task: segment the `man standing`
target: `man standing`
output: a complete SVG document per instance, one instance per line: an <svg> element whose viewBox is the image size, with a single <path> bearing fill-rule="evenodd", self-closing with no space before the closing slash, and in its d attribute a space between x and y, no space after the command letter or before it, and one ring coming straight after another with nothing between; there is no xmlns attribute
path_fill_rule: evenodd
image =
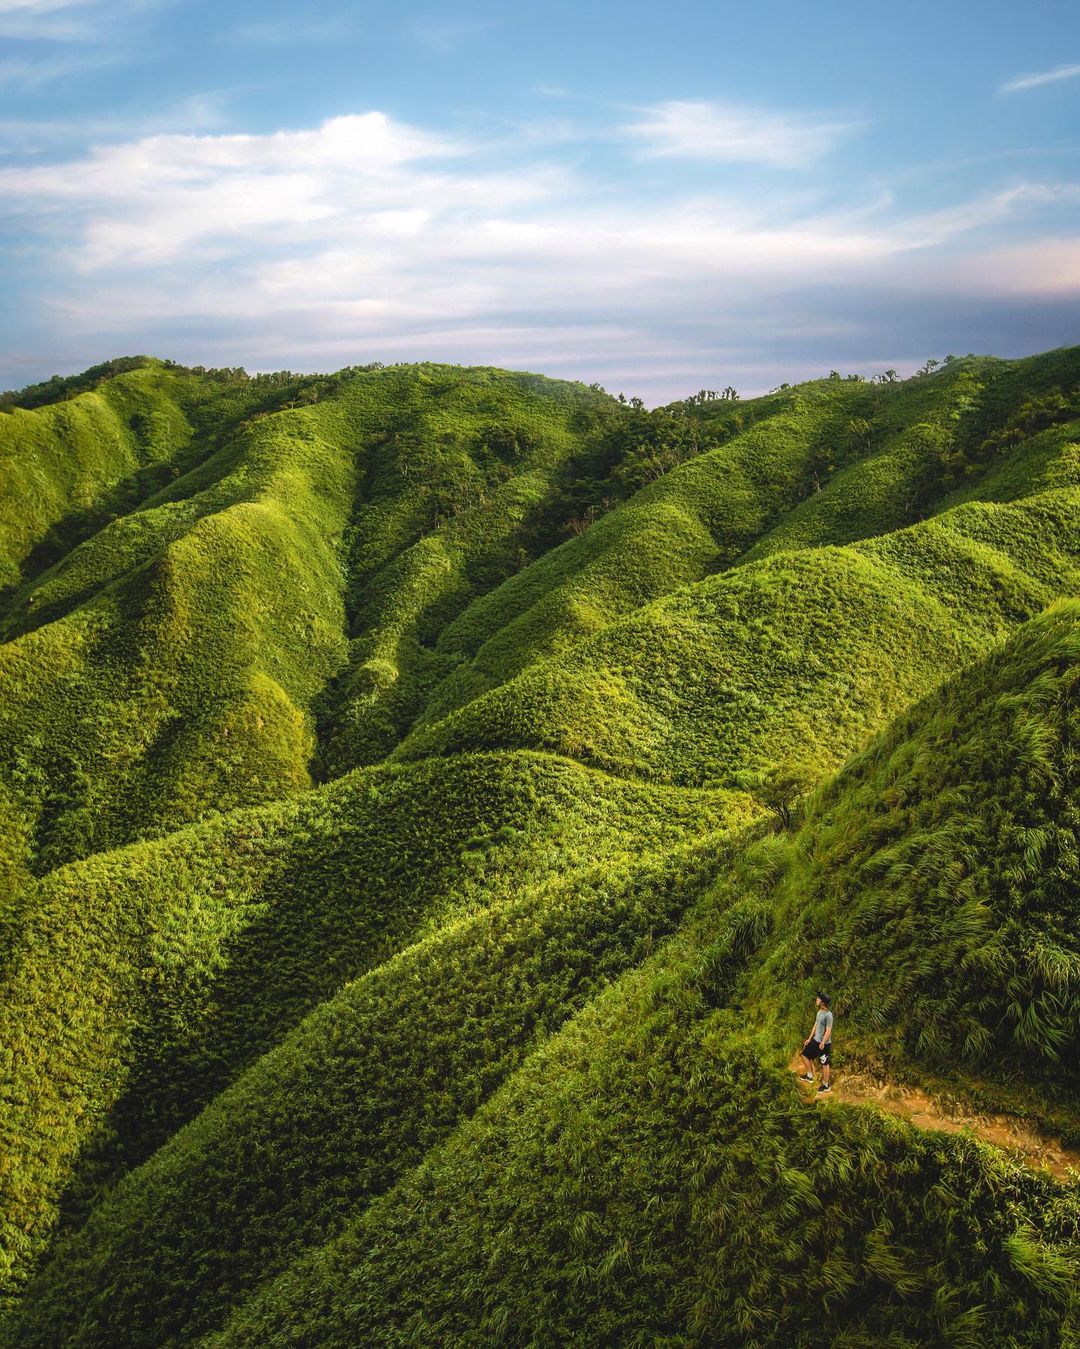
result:
<svg viewBox="0 0 1080 1349"><path fill-rule="evenodd" d="M830 1009L830 998L819 990L815 999L817 1011L813 1030L804 1042L801 1053L804 1072L799 1079L812 1084L814 1082L813 1061L819 1061L822 1069L822 1082L818 1089L819 1093L826 1093L830 1091L832 1030L833 1026L833 1014Z"/></svg>

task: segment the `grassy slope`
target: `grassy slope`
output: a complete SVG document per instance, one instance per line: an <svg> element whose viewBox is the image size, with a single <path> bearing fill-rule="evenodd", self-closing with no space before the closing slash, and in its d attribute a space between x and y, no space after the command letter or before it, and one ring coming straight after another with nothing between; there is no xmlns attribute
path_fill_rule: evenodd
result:
<svg viewBox="0 0 1080 1349"><path fill-rule="evenodd" d="M698 409L701 445L722 441L639 492L630 502L474 603L441 634L436 648L460 663L429 698L422 720L432 722L487 689L503 684L537 658L568 647L649 601L735 564L789 549L847 543L890 532L960 497L949 489L956 474L970 478L964 498L1002 500L1001 478L1013 479L1013 494L1026 495L1038 488L1037 470L1027 445L1018 474L1015 457L1001 454L988 466L973 461L973 473L948 472L942 459L972 446L1007 419L1032 391L1080 384L1080 356L1069 351L1015 363L978 360L959 362L929 381L874 387L842 381L819 381L749 404L744 429L732 436L730 408L718 403ZM1071 446L1078 429L1076 421L1054 430L1039 447L1046 487L1080 485L1080 462ZM850 428L864 418L865 435Z"/></svg>
<svg viewBox="0 0 1080 1349"><path fill-rule="evenodd" d="M1009 505L972 503L900 532L860 544L779 554L680 589L563 653L537 662L514 679L435 723L419 727L394 753L400 759L455 752L480 744L549 749L616 771L681 783L726 782L741 768L796 752L831 768L907 703L935 686L943 674L973 659L1059 595L1080 590L1080 488L1068 487Z"/></svg>
<svg viewBox="0 0 1080 1349"><path fill-rule="evenodd" d="M172 828L205 811L278 796L307 784L313 738L307 706L343 653L343 587L333 542L341 536L351 498L351 467L301 411L261 419L216 447L212 435L200 446L207 456L171 483L117 516L16 590L9 601L8 640L0 649L5 693L0 708L12 853L7 860L39 871L158 829ZM124 380L179 378L140 370ZM100 391L82 395L64 408L103 397ZM24 415L46 419L51 408Z"/></svg>
<svg viewBox="0 0 1080 1349"><path fill-rule="evenodd" d="M770 406L770 416L726 443L702 453L636 493L631 500L473 604L441 633L436 649L462 664L433 692L424 719L435 718L518 673L539 658L571 646L647 602L727 566L808 492L822 439L851 409L867 410L868 391L849 387L814 390L796 411L788 398Z"/></svg>
<svg viewBox="0 0 1080 1349"><path fill-rule="evenodd" d="M348 668L330 691L324 704L321 755L328 774L382 759L411 721L428 686L447 672L447 661L431 649L439 632L468 603L529 561L529 545L547 545L531 528L536 515L566 488L566 468L588 446L592 418L612 401L581 386L492 370L463 371L434 366L426 371L384 371L379 377L385 415L365 464L352 523L348 567L352 641Z"/></svg>
<svg viewBox="0 0 1080 1349"><path fill-rule="evenodd" d="M1061 1091L1080 1125L1073 1069L1080 1033L1080 952L1075 874L1079 826L1075 753L1080 672L1080 602L1067 602L1024 627L1010 644L877 739L820 796L798 836L763 839L726 871L672 946L609 992L531 1059L484 1109L336 1240L311 1252L235 1313L215 1345L467 1341L474 1335L534 1342L896 1344L1069 1343L1076 1332L1080 1197L1029 1175L969 1139L929 1135L860 1109L807 1107L781 1071L818 981L837 990L840 1038L875 1036L893 1053L945 1068L973 1061ZM809 1296L806 1269L819 1268Z"/></svg>
<svg viewBox="0 0 1080 1349"><path fill-rule="evenodd" d="M161 1142L324 998L454 912L513 899L518 887L581 868L581 859L604 857L613 868L634 849L667 848L719 827L734 808L729 796L631 788L578 767L531 755L481 756L405 769L375 769L285 805L264 807L61 869L43 880L27 901L7 985L0 1040L6 1047L7 1108L3 1121L9 1270L18 1271L50 1235L65 1188L68 1208L79 1213L89 1193Z"/></svg>
<svg viewBox="0 0 1080 1349"><path fill-rule="evenodd" d="M343 1236L306 1258L236 1312L222 1333L203 1342L221 1345L491 1342L854 1346L1066 1342L1076 1270L1069 1244L1077 1223L1076 1204L967 1139L929 1135L866 1112L818 1111L799 1103L793 1086L761 1064L762 1045L740 1039L729 1018L679 986L677 1006L637 974L579 1018L448 1142Z"/></svg>
<svg viewBox="0 0 1080 1349"><path fill-rule="evenodd" d="M77 1337L89 1342L189 1340L195 1333L219 1323L239 1294L279 1270L297 1251L341 1228L483 1101L529 1052L613 978L645 957L679 917L708 874L685 848L666 853L608 854L602 862L535 882L520 874L511 896L465 913L325 1002L301 1027L95 1209L85 1230L59 1249L41 1290L28 1293L29 1320L18 1323L22 1343ZM110 1286L107 1306L96 1303L87 1318L82 1311L102 1284ZM253 1185L247 1160L260 1157L259 1181ZM707 835L714 855L720 835ZM192 1269L204 1271L193 1289Z"/></svg>
<svg viewBox="0 0 1080 1349"><path fill-rule="evenodd" d="M840 1005L848 1035L895 1062L898 1057L944 1074L976 1069L987 1093L1013 1082L1026 1083L1047 1106L1061 1105L1072 1118L1071 1133L1080 1137L1080 1100L1073 1070L1080 1048L1080 900L1076 880L1080 857L1080 770L1076 751L1080 720L1080 600L1061 602L1027 625L992 659L967 670L858 757L825 793L761 890L781 929L799 928L798 945L785 935L762 963L756 984L761 1004L774 999L776 987L806 988L816 968L844 992Z"/></svg>
<svg viewBox="0 0 1080 1349"><path fill-rule="evenodd" d="M8 598L8 640L0 649L5 695L0 705L6 847L0 860L14 879L190 820L310 786L318 701L349 659L348 615L355 608L378 670L403 644L420 651L417 634L433 604L455 603L520 563L516 532L530 508L550 494L562 462L577 445L571 427L579 406L600 397L577 386L481 371L453 375L435 366L368 372L314 390L323 401L282 408L283 392L218 386L153 367L122 376L55 408L7 414L0 425L38 418L40 446L23 443L24 456L42 474L67 453L55 423L139 384L154 392L182 419L180 404L208 428L174 479L145 495L24 582ZM451 514L434 531L433 501ZM360 685L370 662L360 661L349 680ZM382 613L380 596L392 598L394 613ZM408 445L410 475L398 471Z"/></svg>
<svg viewBox="0 0 1080 1349"><path fill-rule="evenodd" d="M193 430L175 396L176 377L164 375L156 365L120 376L72 400L29 411L18 407L0 415L0 586L17 583L33 550L63 518L97 505L118 484L146 467L170 461L187 446Z"/></svg>
<svg viewBox="0 0 1080 1349"><path fill-rule="evenodd" d="M795 753L831 768L902 710L1078 583L1076 408L1031 409L1030 399L1077 384L1076 352L1028 362L965 362L933 379L877 391L827 380L747 407L699 409L696 456L552 552L550 522L594 489L572 481L612 406L593 392L499 372L399 369L323 382L314 405L263 415L220 440L168 486L29 580L10 605L10 651L47 637L64 698L83 685L65 731L98 773L95 720L113 722L108 655L147 630L142 591L162 557L208 663L181 669L192 700L175 718L179 749L152 746L144 774L171 817L136 814L83 841L109 785L22 817L46 865L143 831L235 803L244 765L215 779L206 764L232 736L259 752L268 717L209 723L199 697L221 669L277 670L306 756L319 720L319 772L335 774L393 751L397 762L309 794L62 869L25 891L12 936L10 1023L20 1082L9 1096L8 1254L17 1284L48 1240L60 1205L70 1226L91 1215L33 1287L11 1342L159 1342L219 1325L235 1300L293 1260L294 1271L238 1312L229 1334L345 1335L385 1318L406 1333L469 1334L480 1296L411 1206L470 1177L498 1208L543 1154L510 1124L525 1159L504 1184L475 1159L500 1137L502 1101L531 1088L607 1136L589 1101L609 1101L614 1139L636 1138L617 1174L573 1128L554 1185L592 1185L585 1159L632 1211L655 1167L678 1222L651 1243L655 1269L632 1263L647 1233L595 1253L605 1214L584 1217L581 1333L606 1335L617 1322L693 1337L706 1309L739 1325L786 1259L806 1260L795 1232L756 1258L709 1230L679 1245L696 1165L680 1113L730 1109L700 1073L730 1047L730 1082L762 1106L747 1145L783 1165L814 1155L781 1080L750 1066L708 986L763 944L762 1007L803 976L762 917L801 895L791 861L725 919L724 878L660 978L633 975L538 1054L530 1052L677 921L724 857L684 851L746 814L736 799L694 789ZM1061 1322L1061 1258L1039 1253L1025 1223L1056 1243L1074 1221L974 1151L921 1145L896 1125L835 1125L863 1189L851 1213L821 1219L846 1236L833 1323L873 1339L897 1305L916 1304L909 1325L934 1335L978 1300L1043 1332ZM903 1223L902 1259L918 1245L916 1212L864 1174L883 1149L929 1204L944 1184L972 1191L957 1249L939 1251L952 1293L933 1306L898 1273L882 1223ZM66 724L29 672L14 728L42 716L16 785L54 782L54 729ZM298 581L329 607L327 656L313 679L296 636ZM785 1230L791 1195L729 1176L728 1184ZM129 1167L231 1081L209 1108L97 1205L94 1188ZM401 1289L389 1266L398 1257L442 1270L437 1289ZM535 1333L557 1326L566 1285L550 1250L551 1290ZM657 1059L639 1012L676 1001ZM59 946L81 972L77 987L46 973L39 952ZM199 551L176 552L202 529L228 541L199 576ZM989 1284L974 1255L992 1227L1003 1282ZM491 1313L525 1325L505 1282L493 1281ZM422 1164L420 1160L524 1063L493 1103ZM520 749L543 748L655 786L636 785ZM805 1337L809 1303L763 1313ZM100 621L110 636L91 663L75 638ZM460 1237L481 1263L494 1258L483 1222ZM130 781L132 755L123 716L109 746ZM215 648L205 624L232 604L239 620ZM698 1064L696 1086L669 1082L664 1058ZM751 1054L775 1056L779 1031L767 1019ZM236 632L251 609L262 624L236 659ZM1005 1184L1015 1198L991 1221L984 1200ZM215 418L188 400L194 443ZM883 955L893 973L917 968L903 948ZM154 662L121 667L137 692ZM727 1270L720 1284L701 1269L701 1250ZM157 660L175 658L175 633L163 628ZM644 1121L640 1102L658 1083L657 1116ZM300 541L291 554L271 552L284 531ZM236 529L256 504L256 534ZM677 852L665 871L651 850Z"/></svg>

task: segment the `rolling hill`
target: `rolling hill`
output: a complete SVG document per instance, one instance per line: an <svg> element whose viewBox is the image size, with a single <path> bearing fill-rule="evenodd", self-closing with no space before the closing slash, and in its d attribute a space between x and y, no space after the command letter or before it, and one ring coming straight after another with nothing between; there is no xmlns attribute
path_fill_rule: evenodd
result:
<svg viewBox="0 0 1080 1349"><path fill-rule="evenodd" d="M700 396L653 411L581 385L496 370L419 365L256 377L132 357L0 399L0 978L0 1290L0 1343L15 1345L518 1343L901 1345L1074 1343L1080 1334L1080 1191L977 1138L926 1131L844 1098L845 1068L1026 1121L1080 1154L1080 700L1080 348L1014 361L969 356L904 382L821 379L747 401ZM816 1102L786 1070L823 984L837 1009L837 1089Z"/></svg>

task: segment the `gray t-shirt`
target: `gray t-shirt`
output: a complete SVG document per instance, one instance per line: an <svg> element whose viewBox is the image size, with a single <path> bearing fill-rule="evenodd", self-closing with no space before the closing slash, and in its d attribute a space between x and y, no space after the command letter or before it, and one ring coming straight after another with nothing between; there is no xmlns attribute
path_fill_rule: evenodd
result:
<svg viewBox="0 0 1080 1349"><path fill-rule="evenodd" d="M823 1008L817 1011L815 1023L814 1038L820 1045L823 1041L825 1034L830 1031L833 1023L833 1015L831 1010Z"/></svg>

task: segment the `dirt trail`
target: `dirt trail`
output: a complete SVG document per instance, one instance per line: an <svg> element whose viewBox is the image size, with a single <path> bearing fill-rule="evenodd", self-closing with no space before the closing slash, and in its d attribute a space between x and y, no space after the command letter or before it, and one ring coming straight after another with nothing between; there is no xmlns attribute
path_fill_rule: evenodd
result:
<svg viewBox="0 0 1080 1349"><path fill-rule="evenodd" d="M1065 1146L1060 1140L1041 1134L1019 1118L998 1114L966 1114L947 1108L920 1089L881 1082L861 1073L834 1073L832 1092L820 1099L823 1103L872 1104L921 1128L951 1133L967 1131L1036 1170L1047 1170L1061 1183L1076 1183L1080 1178L1080 1152Z"/></svg>

